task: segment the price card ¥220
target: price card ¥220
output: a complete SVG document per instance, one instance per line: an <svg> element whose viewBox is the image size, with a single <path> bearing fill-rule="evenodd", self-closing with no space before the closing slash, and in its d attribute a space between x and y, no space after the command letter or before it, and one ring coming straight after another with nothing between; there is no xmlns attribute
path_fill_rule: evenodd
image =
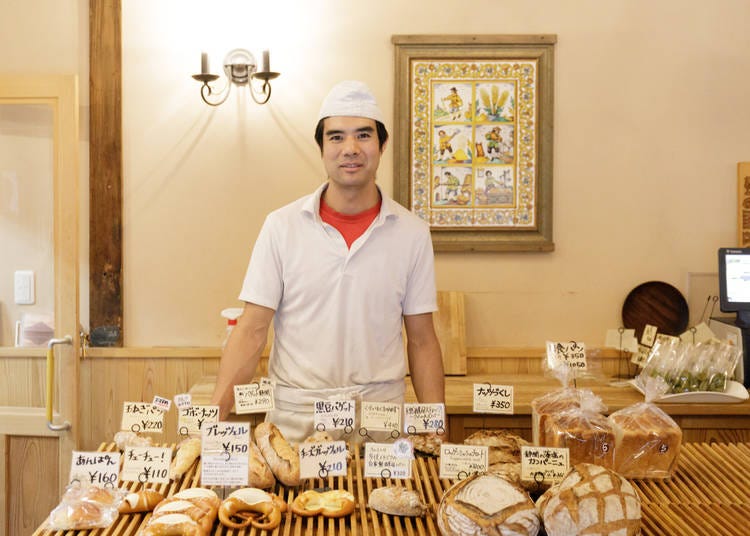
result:
<svg viewBox="0 0 750 536"><path fill-rule="evenodd" d="M124 402L120 429L126 431L156 433L163 433L164 422L164 412L156 406L151 403L145 402Z"/></svg>

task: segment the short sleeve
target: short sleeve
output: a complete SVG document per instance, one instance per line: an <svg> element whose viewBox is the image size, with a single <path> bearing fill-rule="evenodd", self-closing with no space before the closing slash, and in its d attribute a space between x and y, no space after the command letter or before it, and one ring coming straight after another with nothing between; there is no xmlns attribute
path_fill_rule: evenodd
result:
<svg viewBox="0 0 750 536"><path fill-rule="evenodd" d="M238 299L277 310L283 293L283 277L281 257L279 253L278 230L273 218L269 215L264 222L253 249L240 294Z"/></svg>

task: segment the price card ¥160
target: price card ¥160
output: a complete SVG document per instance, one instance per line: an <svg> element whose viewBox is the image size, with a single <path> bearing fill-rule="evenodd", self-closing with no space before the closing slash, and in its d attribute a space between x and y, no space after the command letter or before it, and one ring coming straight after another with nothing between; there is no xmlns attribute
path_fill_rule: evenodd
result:
<svg viewBox="0 0 750 536"><path fill-rule="evenodd" d="M321 431L338 429L342 429L349 433L352 432L355 422L355 401L351 399L344 399L342 400L317 400L314 405L314 423L315 429Z"/></svg>
<svg viewBox="0 0 750 536"><path fill-rule="evenodd" d="M303 443L299 445L300 467L300 477L304 479L321 478L325 478L331 476L346 476L347 472L347 449L345 441L331 441L327 442L317 442Z"/></svg>
<svg viewBox="0 0 750 536"><path fill-rule="evenodd" d="M163 433L164 423L164 413L161 409L148 402L124 402L120 429L128 431L154 433Z"/></svg>
<svg viewBox="0 0 750 536"><path fill-rule="evenodd" d="M172 449L167 447L137 447L129 446L125 448L123 465L121 479L124 481L146 483L150 482L157 483L169 483L168 472L172 454Z"/></svg>
<svg viewBox="0 0 750 536"><path fill-rule="evenodd" d="M412 475L412 469L413 451L409 442L405 440L398 440L393 443L381 443L369 442L365 443L364 477L369 478L379 478L410 479Z"/></svg>
<svg viewBox="0 0 750 536"><path fill-rule="evenodd" d="M84 487L91 485L102 487L117 487L118 483L120 464L120 453L73 451L69 479L69 483L76 482L80 482Z"/></svg>
<svg viewBox="0 0 750 536"><path fill-rule="evenodd" d="M474 384L473 408L474 412L483 413L510 414L514 414L514 401L513 386L499 385L486 383L484 384Z"/></svg>
<svg viewBox="0 0 750 536"><path fill-rule="evenodd" d="M477 472L486 472L488 467L488 458L489 446L441 444L440 453L440 459L439 478L444 479L463 479Z"/></svg>
<svg viewBox="0 0 750 536"><path fill-rule="evenodd" d="M567 472L569 467L569 448L560 448L529 446L521 446L521 480L528 481L555 483L561 481L564 476Z"/></svg>
<svg viewBox="0 0 750 536"><path fill-rule="evenodd" d="M219 406L215 405L193 405L189 407L181 409L178 414L178 432L181 436L194 435L200 435L202 428L208 425L217 423L219 418Z"/></svg>
<svg viewBox="0 0 750 536"><path fill-rule="evenodd" d="M201 485L242 486L248 486L248 458L250 435L250 423L218 422L205 425L202 430L202 443L201 456L202 462Z"/></svg>
<svg viewBox="0 0 750 536"><path fill-rule="evenodd" d="M441 433L445 430L445 409L444 404L440 403L425 404L407 403L404 406L404 431L409 434L434 432Z"/></svg>
<svg viewBox="0 0 750 536"><path fill-rule="evenodd" d="M401 418L402 408L401 404L394 403L362 401L361 406L361 414L360 427L368 431L394 431L399 432L401 429Z"/></svg>
<svg viewBox="0 0 750 536"><path fill-rule="evenodd" d="M234 386L235 414L246 414L266 412L274 408L274 395L271 381L264 377L261 382Z"/></svg>

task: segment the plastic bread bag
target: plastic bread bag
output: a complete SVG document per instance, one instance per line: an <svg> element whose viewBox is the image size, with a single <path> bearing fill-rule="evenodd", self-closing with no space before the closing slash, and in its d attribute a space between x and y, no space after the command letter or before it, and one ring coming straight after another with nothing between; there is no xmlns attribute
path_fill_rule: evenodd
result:
<svg viewBox="0 0 750 536"><path fill-rule="evenodd" d="M52 530L82 530L109 527L118 516L118 509L124 498L126 491L117 488L92 486L82 486L78 481L67 486L59 504L53 509L48 518L48 528Z"/></svg>
<svg viewBox="0 0 750 536"><path fill-rule="evenodd" d="M622 409L611 414L608 418L615 435L614 456L614 470L626 478L635 479L662 479L671 477L676 467L682 440L682 431L673 419L665 412L654 404L647 402L642 402Z"/></svg>
<svg viewBox="0 0 750 536"><path fill-rule="evenodd" d="M657 340L654 345L640 373L635 379L636 383L643 393L651 393L651 398L646 394L646 400L655 400L670 391L674 368L685 358L684 349L680 347L679 342L669 338L669 340Z"/></svg>
<svg viewBox="0 0 750 536"><path fill-rule="evenodd" d="M552 391L531 401L532 415L532 441L534 445L545 446L541 441L541 432L545 426L545 422L549 416L564 412L574 408L584 408L584 411L596 413L604 413L608 410L601 398L588 389L581 389L570 387L564 387L558 390Z"/></svg>
<svg viewBox="0 0 750 536"><path fill-rule="evenodd" d="M540 441L543 446L562 448L568 448L570 466L580 463L590 463L613 469L614 463L615 438L610 421L601 413L583 405L569 409L560 413L549 415L540 430Z"/></svg>

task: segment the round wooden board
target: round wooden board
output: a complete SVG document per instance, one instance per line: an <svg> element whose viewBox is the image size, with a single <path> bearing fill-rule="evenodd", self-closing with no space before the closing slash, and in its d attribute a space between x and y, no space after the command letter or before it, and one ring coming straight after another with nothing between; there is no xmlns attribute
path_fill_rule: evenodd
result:
<svg viewBox="0 0 750 536"><path fill-rule="evenodd" d="M658 333L677 336L684 332L687 327L689 319L689 311L687 302L679 290L667 283L658 281L650 281L637 286L629 293L624 302L622 309L622 316L623 326L628 329L635 329L636 338L640 341L645 325L649 324L658 327Z"/></svg>

